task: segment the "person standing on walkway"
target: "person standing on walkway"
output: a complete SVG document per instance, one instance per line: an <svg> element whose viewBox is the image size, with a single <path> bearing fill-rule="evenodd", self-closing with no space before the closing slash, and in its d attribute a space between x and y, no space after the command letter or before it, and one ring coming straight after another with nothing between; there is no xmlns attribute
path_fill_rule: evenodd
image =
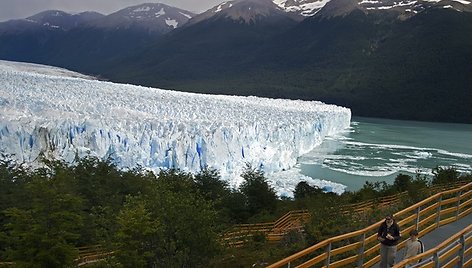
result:
<svg viewBox="0 0 472 268"><path fill-rule="evenodd" d="M380 226L378 230L377 239L380 243L380 255L381 259L380 261L379 268L393 267L395 261L395 257L397 250L397 245L401 237L400 233L400 229L398 225L394 220L393 215L387 215L385 220Z"/></svg>
<svg viewBox="0 0 472 268"><path fill-rule="evenodd" d="M409 232L410 237L406 243L406 247L404 259L407 259L415 256L425 251L422 243L418 238L418 232L417 230L413 230Z"/></svg>

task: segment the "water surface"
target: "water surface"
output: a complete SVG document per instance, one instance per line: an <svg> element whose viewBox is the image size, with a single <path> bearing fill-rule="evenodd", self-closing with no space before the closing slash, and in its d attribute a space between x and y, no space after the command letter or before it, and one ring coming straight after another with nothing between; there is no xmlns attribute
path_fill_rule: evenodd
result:
<svg viewBox="0 0 472 268"><path fill-rule="evenodd" d="M318 147L298 160L301 173L315 179L324 179L343 184L347 186L346 190L356 190L362 187L366 181L384 181L391 184L399 173L413 175L418 172L427 175L431 175L431 169L437 166L454 167L461 172L472 172L472 124L454 124L395 120L354 117L351 124L351 128L339 135L333 137L329 137Z"/></svg>

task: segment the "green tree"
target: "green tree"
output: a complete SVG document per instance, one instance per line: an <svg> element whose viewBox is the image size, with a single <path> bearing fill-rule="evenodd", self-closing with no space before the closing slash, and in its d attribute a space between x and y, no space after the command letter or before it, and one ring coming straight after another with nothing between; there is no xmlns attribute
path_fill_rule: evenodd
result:
<svg viewBox="0 0 472 268"><path fill-rule="evenodd" d="M219 202L228 195L232 192L230 191L229 187L228 182L221 180L218 170L205 168L198 173L194 176L195 184L198 189L203 195L206 199L215 202Z"/></svg>
<svg viewBox="0 0 472 268"><path fill-rule="evenodd" d="M295 188L294 193L294 198L297 200L313 196L318 194L322 194L323 192L323 190L318 187L314 186L310 186L306 181L300 181Z"/></svg>
<svg viewBox="0 0 472 268"><path fill-rule="evenodd" d="M416 203L425 198L429 195L428 194L425 190L428 186L428 178L424 175L422 175L418 172L417 172L414 179L411 182L408 187L408 194L412 203Z"/></svg>
<svg viewBox="0 0 472 268"><path fill-rule="evenodd" d="M25 208L20 208L12 207L5 210L5 214L7 218L6 229L6 234L9 239L9 246L7 250L8 258L13 261L20 267L63 267L72 265L73 262L78 253L76 249L76 243L80 235L79 230L82 223L81 211L82 207L82 199L69 192L63 187L63 181L58 178L53 178L49 179L42 177L37 177L26 188L30 197L30 206Z"/></svg>
<svg viewBox="0 0 472 268"><path fill-rule="evenodd" d="M161 173L158 178L156 193L150 197L151 210L163 225L162 232L163 241L161 245L161 250L158 262L158 267L198 267L207 265L209 261L218 251L220 245L218 241L218 235L220 226L218 225L217 214L211 202L208 201L197 191L190 174L182 173L178 173L172 171Z"/></svg>
<svg viewBox="0 0 472 268"><path fill-rule="evenodd" d="M228 197L223 200L223 206L222 210L228 215L229 221L234 224L243 223L247 222L247 221L251 215L248 212L246 204L247 200L245 195L238 190L232 190Z"/></svg>
<svg viewBox="0 0 472 268"><path fill-rule="evenodd" d="M442 167L438 166L432 169L433 176L432 183L433 184L439 184L453 182L458 181L460 174L454 167Z"/></svg>
<svg viewBox="0 0 472 268"><path fill-rule="evenodd" d="M117 217L118 227L115 237L116 256L119 262L126 267L155 267L162 242L162 226L159 221L146 206L145 201L140 198L135 198L129 197L124 206Z"/></svg>
<svg viewBox="0 0 472 268"><path fill-rule="evenodd" d="M263 171L253 168L248 164L242 174L244 180L240 186L239 189L246 199L246 204L248 211L250 215L255 215L259 213L267 212L271 213L275 211L277 203L277 196L274 189L268 184L267 180L264 176Z"/></svg>
<svg viewBox="0 0 472 268"><path fill-rule="evenodd" d="M401 192L406 191L408 190L410 185L412 182L412 177L408 175L402 174L400 172L400 174L396 176L395 180L393 185L396 190L396 191Z"/></svg>

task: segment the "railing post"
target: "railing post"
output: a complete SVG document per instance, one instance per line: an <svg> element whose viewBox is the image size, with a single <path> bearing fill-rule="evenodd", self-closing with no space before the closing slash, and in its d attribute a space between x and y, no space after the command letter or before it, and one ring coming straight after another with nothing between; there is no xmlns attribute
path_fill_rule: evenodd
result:
<svg viewBox="0 0 472 268"><path fill-rule="evenodd" d="M462 191L458 191L457 196L458 202L457 200L456 213L456 220L458 219L460 207L461 200L460 197L462 193Z"/></svg>
<svg viewBox="0 0 472 268"><path fill-rule="evenodd" d="M464 257L465 255L465 246L466 248L465 239L465 234L466 233L462 234L459 240L459 242L461 245L461 250L460 248L458 255L459 253L459 263L458 267L463 267L463 265L465 261Z"/></svg>
<svg viewBox="0 0 472 268"><path fill-rule="evenodd" d="M420 217L421 207L419 206L416 210L416 217L415 228L417 231L419 227Z"/></svg>
<svg viewBox="0 0 472 268"><path fill-rule="evenodd" d="M330 254L332 246L331 242L327 245L326 249L327 257L325 261L325 267L328 268L330 267Z"/></svg>
<svg viewBox="0 0 472 268"><path fill-rule="evenodd" d="M436 268L440 268L440 266L438 252L435 252L433 256L434 266Z"/></svg>
<svg viewBox="0 0 472 268"><path fill-rule="evenodd" d="M364 259L365 241L366 234L364 232L361 236L361 240L362 240L361 246L358 250L358 260L357 267L363 267Z"/></svg>
<svg viewBox="0 0 472 268"><path fill-rule="evenodd" d="M436 228L440 227L439 226L440 220L440 215L442 204L441 206L442 199L442 195L439 196L437 211L436 212Z"/></svg>

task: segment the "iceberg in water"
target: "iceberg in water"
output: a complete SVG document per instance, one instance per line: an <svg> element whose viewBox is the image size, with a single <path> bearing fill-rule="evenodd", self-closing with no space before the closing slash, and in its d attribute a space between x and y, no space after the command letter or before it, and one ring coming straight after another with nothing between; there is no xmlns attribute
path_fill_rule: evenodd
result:
<svg viewBox="0 0 472 268"><path fill-rule="evenodd" d="M292 168L296 163L297 158L319 145L325 137L349 127L351 116L349 109L314 101L289 100L247 97L196 94L99 81L89 77L62 69L39 65L0 61L0 153L20 162L30 164L37 163L41 155L73 163L77 158L89 155L104 159L112 159L118 167L127 168L140 166L154 170L162 168L174 168L195 173L204 167L216 168L232 186L238 186L242 179L239 175L247 163L263 169L267 175Z"/></svg>

